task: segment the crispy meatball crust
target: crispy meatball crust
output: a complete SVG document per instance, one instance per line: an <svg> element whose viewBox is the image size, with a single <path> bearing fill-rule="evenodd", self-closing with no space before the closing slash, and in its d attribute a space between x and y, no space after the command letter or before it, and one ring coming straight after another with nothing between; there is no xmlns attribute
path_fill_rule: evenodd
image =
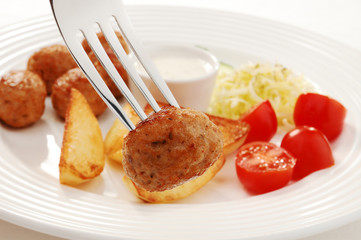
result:
<svg viewBox="0 0 361 240"><path fill-rule="evenodd" d="M27 65L26 69L38 74L42 78L45 83L48 94L50 94L52 90L52 86L55 80L63 74L70 69L75 68L77 65L68 50L65 45L55 44L57 45L48 46L41 49L33 54L29 59Z"/></svg>
<svg viewBox="0 0 361 240"><path fill-rule="evenodd" d="M65 118L65 115L68 101L70 97L71 88L75 88L81 92L87 100L94 114L97 116L103 113L106 109L106 105L93 88L86 77L83 73L79 68L74 68L69 70L61 76L54 82L51 97L53 107L60 117Z"/></svg>
<svg viewBox="0 0 361 240"><path fill-rule="evenodd" d="M173 188L187 181L194 177L202 175L218 158L222 154L223 146L222 134L216 125L212 123L206 115L200 112L189 109L183 109L167 106L160 111L151 115L144 121L139 123L135 130L131 131L126 137L123 146L123 166L126 174L137 185L149 191L162 191Z"/></svg>
<svg viewBox="0 0 361 240"><path fill-rule="evenodd" d="M11 71L3 76L0 80L0 119L5 123L10 126L18 128L28 126L34 123L40 119L45 109L45 99L47 95L45 85L41 78L35 73L28 71Z"/></svg>

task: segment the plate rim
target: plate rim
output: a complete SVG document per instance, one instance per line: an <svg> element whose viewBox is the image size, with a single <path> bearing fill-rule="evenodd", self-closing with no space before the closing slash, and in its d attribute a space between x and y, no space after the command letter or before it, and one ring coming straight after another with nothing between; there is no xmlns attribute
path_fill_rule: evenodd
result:
<svg viewBox="0 0 361 240"><path fill-rule="evenodd" d="M8 221L21 226L42 232L47 234L54 235L53 231L57 232L61 235L55 235L60 237L65 236L61 234L63 234L64 228L50 224L45 227L44 225L40 226L33 219L31 220L20 216L9 214L10 218L5 219L7 211L5 210L1 212L1 218L6 221ZM264 18L257 17L231 11L218 10L210 9L206 9L194 7L180 7L159 5L163 8L177 8L180 12L183 9L193 9L197 11L201 11L210 13L213 12L217 12L232 13L232 17L236 15L241 15L247 17L247 18L260 19L263 21L266 20L274 24L278 24L283 25L301 30L303 32L308 32L308 35L312 33L315 37L327 40L327 43L331 41L346 48L350 51L355 51L352 47L343 44L333 39L329 39L321 35L314 35L314 33L310 31L306 30L286 24ZM334 226L330 227L328 224L324 225L324 230L328 230L336 226L340 226L348 223L361 217L361 207L358 211L353 213L351 218L340 220L339 218L339 223L334 222ZM30 20L51 19L52 15L44 15L28 19ZM142 5L141 8L155 8L155 5ZM22 20L14 24L18 25L21 25L21 23L25 23L29 20ZM313 229L313 234L321 232L322 231L316 231L312 226L310 230L311 232ZM288 236L280 236L283 234L274 237L281 237L283 238L290 237L290 235L286 234ZM356 50L355 53L361 57L361 53ZM301 236L302 234L303 229L299 229ZM82 234L83 231L76 232L74 233ZM80 237L90 237L85 234ZM5 28L0 28L0 33ZM134 4L130 6L134 9ZM46 224L44 221L40 224ZM13 24L9 26L10 27L14 25ZM320 223L319 226L323 226ZM73 229L69 231L75 231ZM67 236L71 238L71 235ZM108 236L107 238L112 239ZM139 5L136 7L140 7ZM26 221L30 220L30 222ZM17 223L22 222L19 224ZM8 27L5 27L7 29ZM304 236L310 236L309 235Z"/></svg>

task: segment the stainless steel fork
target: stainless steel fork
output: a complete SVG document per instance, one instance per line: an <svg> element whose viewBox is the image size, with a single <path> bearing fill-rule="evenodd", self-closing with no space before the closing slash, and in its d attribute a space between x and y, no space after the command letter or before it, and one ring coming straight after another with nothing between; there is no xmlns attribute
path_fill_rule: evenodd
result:
<svg viewBox="0 0 361 240"><path fill-rule="evenodd" d="M131 132L135 127L123 110L118 102L111 92L90 60L81 43L82 39L86 40L94 53L109 75L118 87L125 98L133 108L142 120L147 119L146 115L126 85L109 58L97 36L97 29L103 33L108 43L130 77L156 113L160 108L140 77L131 61L121 45L116 35L113 27L114 23L118 26L123 36L132 50L147 72L150 77L162 93L169 104L178 107L180 107L171 92L147 54L145 48L135 35L125 12L122 0L50 0L51 5L55 19L61 34L70 52L79 66L87 77L94 88L113 112Z"/></svg>

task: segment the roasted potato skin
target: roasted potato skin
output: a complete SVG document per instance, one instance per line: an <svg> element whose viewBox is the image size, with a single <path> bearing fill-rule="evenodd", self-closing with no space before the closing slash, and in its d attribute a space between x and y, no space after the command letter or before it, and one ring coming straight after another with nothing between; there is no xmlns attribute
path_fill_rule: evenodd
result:
<svg viewBox="0 0 361 240"><path fill-rule="evenodd" d="M222 117L216 116L210 114L206 114L212 122L216 124L219 128L222 133L224 142L224 150L223 148L224 155L228 155L232 153L238 149L244 143L247 136L249 132L250 128L249 124L239 119L237 120L230 119Z"/></svg>
<svg viewBox="0 0 361 240"><path fill-rule="evenodd" d="M167 106L160 111L151 115L145 120L139 123L135 130L131 131L125 138L123 146L123 165L125 172L130 179L139 186L149 191L162 191L171 189L195 177L202 175L219 157L223 151L223 141L221 132L216 125L212 123L206 115L200 112L189 109L183 109Z"/></svg>
<svg viewBox="0 0 361 240"><path fill-rule="evenodd" d="M45 99L47 95L45 85L40 77L33 72L20 70L22 71L11 71L0 78L0 119L9 126L17 128L25 127L31 125L40 119L45 109Z"/></svg>
<svg viewBox="0 0 361 240"><path fill-rule="evenodd" d="M45 47L36 52L28 59L27 66L27 70L31 71L37 74L41 77L44 82L46 86L47 92L50 96L52 90L52 86L55 80L63 74L70 69L77 67L76 63L73 59L66 46L59 44L49 46Z"/></svg>
<svg viewBox="0 0 361 240"><path fill-rule="evenodd" d="M211 167L210 167L200 176L190 180L174 188L168 190L160 191L149 191L144 189L140 187L129 179L125 174L123 177L123 181L125 184L137 197L145 202L152 203L166 203L171 202L185 198L196 192L210 181L222 168L226 160L223 153Z"/></svg>
<svg viewBox="0 0 361 240"><path fill-rule="evenodd" d="M57 78L52 87L51 99L53 107L57 113L60 117L65 118L66 111L68 102L70 97L71 89L74 88L80 91L87 100L94 114L97 116L101 115L106 109L107 107L104 102L93 88L86 77L83 73L79 68L74 68L69 70L61 76Z"/></svg>
<svg viewBox="0 0 361 240"><path fill-rule="evenodd" d="M59 164L59 177L60 183L72 186L76 186L92 179L100 175L104 168L105 160L104 148L102 134L97 120L84 96L77 89L72 88L66 115L65 122L62 146Z"/></svg>

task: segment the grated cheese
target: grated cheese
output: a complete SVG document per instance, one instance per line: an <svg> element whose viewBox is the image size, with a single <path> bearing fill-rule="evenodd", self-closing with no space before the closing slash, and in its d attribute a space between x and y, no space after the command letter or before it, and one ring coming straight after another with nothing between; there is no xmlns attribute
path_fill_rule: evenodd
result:
<svg viewBox="0 0 361 240"><path fill-rule="evenodd" d="M233 119L237 119L254 105L268 99L271 103L276 113L279 127L288 129L294 125L293 120L293 110L298 96L302 93L313 91L312 85L304 79L303 75L296 74L292 71L279 64L272 65L268 64L254 64L250 63L237 70L228 65L222 64L216 81L208 110L209 113L216 115Z"/></svg>

